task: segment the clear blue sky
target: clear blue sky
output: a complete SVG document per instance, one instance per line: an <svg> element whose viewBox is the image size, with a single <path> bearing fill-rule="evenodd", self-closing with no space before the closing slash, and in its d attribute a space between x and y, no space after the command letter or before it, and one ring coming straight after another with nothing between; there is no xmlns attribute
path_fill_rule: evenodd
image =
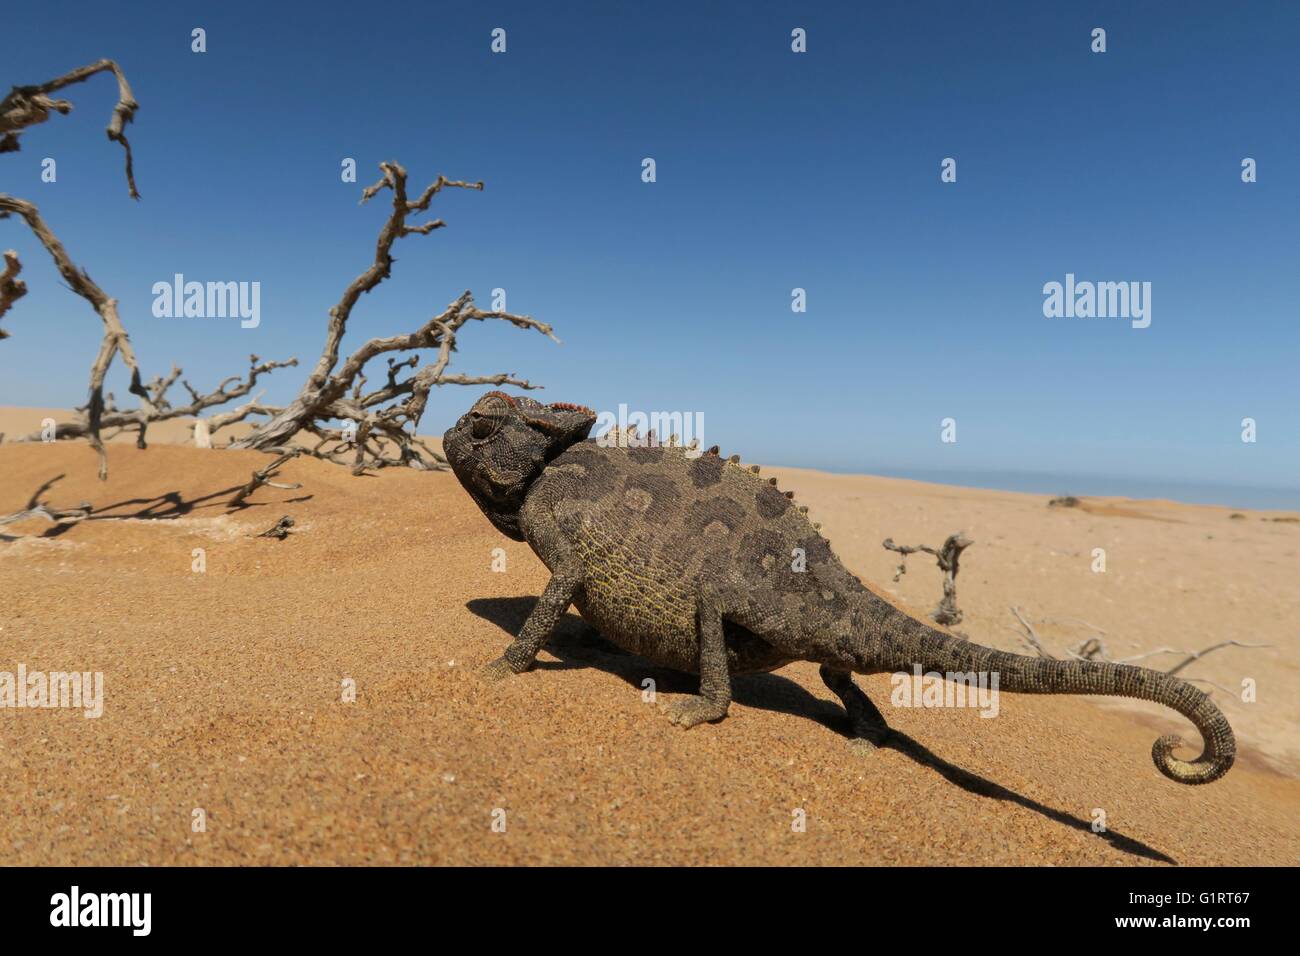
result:
<svg viewBox="0 0 1300 956"><path fill-rule="evenodd" d="M608 408L703 411L708 441L752 460L849 470L1050 472L1284 487L1300 486L1297 283L1300 279L1300 6L1294 3L820 3L214 4L9 4L0 41L0 85L37 82L106 55L122 63L142 107L130 132L142 202L126 197L120 149L102 134L116 91L108 76L69 90L76 111L25 132L22 153L0 156L0 189L36 201L75 259L117 299L148 376L179 363L200 389L244 368L246 356L316 358L328 308L371 257L384 205L357 206L359 186L340 182L340 160L354 156L365 184L381 159L398 159L421 186L438 174L487 181L485 193L446 193L435 202L449 229L399 243L393 278L359 305L347 344L411 329L468 287L486 308L493 287L505 287L510 308L554 324L563 346L509 327L473 326L461 334L458 371L514 371L548 387L538 396ZM79 403L99 338L98 319L60 283L47 257L19 222L0 222L0 246L20 250L30 291L4 321L13 336L0 346L0 403L63 406ZM153 318L151 286L181 271L189 279L260 281L262 326L242 331L234 321ZM1152 324L1044 318L1042 286L1070 272L1082 279L1152 282ZM434 397L421 430L440 431L482 391L447 387ZM266 378L268 402L287 399L302 377L293 369ZM789 51L794 26L807 28L809 53ZM958 183L940 183L942 158L957 158ZM490 30L507 29L508 53L490 53ZM190 30L206 28L208 53L190 53ZM942 418L957 419L957 444L939 442ZM40 182L40 161L58 159L58 183ZM808 289L808 313L790 312L794 286ZM1240 161L1257 159L1259 182L1241 183ZM1257 419L1259 442L1241 443L1240 421ZM1106 28L1108 52L1090 52L1090 30ZM658 182L641 182L641 159L656 159Z"/></svg>

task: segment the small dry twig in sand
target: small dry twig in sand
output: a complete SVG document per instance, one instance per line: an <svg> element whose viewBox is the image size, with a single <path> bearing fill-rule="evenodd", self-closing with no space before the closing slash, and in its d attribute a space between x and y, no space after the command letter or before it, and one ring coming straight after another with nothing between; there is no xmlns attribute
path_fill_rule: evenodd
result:
<svg viewBox="0 0 1300 956"><path fill-rule="evenodd" d="M975 543L960 531L947 538L942 546L937 550L928 546L903 546L895 544L889 537L881 544L885 548L903 555L893 580L897 582L906 571L906 556L913 553L924 552L935 556L938 566L944 572L943 598L931 613L932 619L943 625L951 626L961 622L964 613L957 607L955 581L959 568L959 562L962 551Z"/></svg>
<svg viewBox="0 0 1300 956"><path fill-rule="evenodd" d="M1177 674L1196 661L1214 651L1231 646L1254 649L1274 647L1272 644L1252 643L1247 643L1234 640L1229 640L1210 646L1199 651L1192 651L1165 647L1131 657L1118 659L1118 662L1127 663L1162 654L1177 654L1188 655L1184 660L1164 672L1171 675Z"/></svg>
<svg viewBox="0 0 1300 956"><path fill-rule="evenodd" d="M294 526L295 522L291 516L286 515L281 517L277 523L269 529L256 535L256 537L267 537L282 540L288 536L290 529Z"/></svg>
<svg viewBox="0 0 1300 956"><path fill-rule="evenodd" d="M415 226L407 223L408 216L427 211L433 197L444 188L483 189L483 184L437 178L417 199L408 199L406 169L392 161L379 164L384 176L362 192L362 204L386 189L392 193L392 209L379 234L373 263L346 287L338 303L331 308L322 354L296 398L248 435L228 447L265 449L282 446L303 430L321 439L316 446L303 452L338 463L351 450L354 474L368 466L405 465L420 468L441 467L447 462L405 428L418 425L432 387L444 385L510 384L527 390L537 387L508 373L480 376L446 374L459 330L466 322L496 319L539 332L556 341L549 325L506 311L479 311L468 291L412 333L368 340L340 364L340 347L348 321L359 298L389 277L394 260L390 252L395 240L414 234L425 235L446 225L441 218ZM364 366L379 354L434 349L436 359L401 381L398 374L418 366L418 354L401 360L389 357L385 384L367 392ZM396 458L384 455L381 440L392 441L398 448ZM327 422L344 420L344 428L332 428ZM429 462L420 454L421 449L431 457Z"/></svg>
<svg viewBox="0 0 1300 956"><path fill-rule="evenodd" d="M24 510L0 518L0 527L32 518L42 518L55 524L69 524L78 522L88 517L94 508L88 501L71 508L54 508L44 503L41 499L51 487L65 476L61 474L42 484L31 496ZM0 535L1 540L16 540L13 536Z"/></svg>
<svg viewBox="0 0 1300 956"><path fill-rule="evenodd" d="M300 449L291 448L283 451L276 460L266 467L254 472L249 482L239 490L229 502L230 506L241 506L248 495L258 488L264 485L283 490L295 490L302 487L300 483L287 484L274 482L270 480L282 465L300 454Z"/></svg>
<svg viewBox="0 0 1300 956"><path fill-rule="evenodd" d="M27 291L25 283L17 277L23 268L15 250L8 250L3 253L4 268L0 275L0 319L4 316L18 299L23 297ZM0 327L0 340L8 337L9 333Z"/></svg>
<svg viewBox="0 0 1300 956"><path fill-rule="evenodd" d="M1017 606L1012 605L1011 611L1024 629L1023 636L1040 658L1055 659L1054 655L1047 651L1033 626L1024 617Z"/></svg>
<svg viewBox="0 0 1300 956"><path fill-rule="evenodd" d="M1113 659L1101 638L1105 631L1080 619L1049 619L1044 621L1061 624L1079 623L1096 633L1071 648L1067 648L1065 653L1070 657L1080 660L1096 660L1109 661ZM1031 622L1026 617L1018 606L1012 605L1010 609L1023 630L1021 631L1013 627L1006 628L1017 634L1030 645L1041 658L1058 659L1057 656L1048 651Z"/></svg>
<svg viewBox="0 0 1300 956"><path fill-rule="evenodd" d="M1248 643L1232 640L1224 641L1197 651L1164 647L1129 657L1113 658L1100 638L1103 631L1083 621L1078 621L1098 633L1067 649L1065 654L1076 659L1128 664L1163 654L1174 654L1187 655L1183 661L1164 671L1168 675L1177 675L1190 665L1216 650L1232 646L1251 649L1270 648L1272 644ZM1047 650L1034 627L1017 606L1012 605L1010 609L1023 630L1012 627L1006 628L1017 634L1043 659L1060 659ZM1220 685L1206 679L1189 677L1184 679L1208 684L1227 693L1232 693Z"/></svg>

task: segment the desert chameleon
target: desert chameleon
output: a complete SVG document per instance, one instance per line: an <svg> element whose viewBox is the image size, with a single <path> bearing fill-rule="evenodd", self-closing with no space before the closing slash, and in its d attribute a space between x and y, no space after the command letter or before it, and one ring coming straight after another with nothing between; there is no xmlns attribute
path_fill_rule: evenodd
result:
<svg viewBox="0 0 1300 956"><path fill-rule="evenodd" d="M916 664L928 672L998 674L1000 689L1015 693L1116 695L1151 700L1173 708L1196 725L1205 745L1195 761L1173 756L1182 741L1175 735L1161 736L1151 749L1155 765L1168 779L1187 784L1205 784L1225 775L1235 759L1233 730L1212 699L1186 681L1145 668L1108 662L1040 659L983 647L916 618L865 585L845 568L791 494L713 447L703 452L626 433L589 439L596 415L584 407L492 392L483 396L444 436L444 454L461 483L496 528L514 540L526 540L552 574L518 636L486 672L500 678L527 670L570 605L612 642L659 665L700 675L699 693L668 708L673 721L687 727L724 718L730 705L732 675L773 670L798 659L819 663L821 678L846 707L854 737L869 747L884 741L889 732L882 714L854 682L852 674L910 672Z"/></svg>

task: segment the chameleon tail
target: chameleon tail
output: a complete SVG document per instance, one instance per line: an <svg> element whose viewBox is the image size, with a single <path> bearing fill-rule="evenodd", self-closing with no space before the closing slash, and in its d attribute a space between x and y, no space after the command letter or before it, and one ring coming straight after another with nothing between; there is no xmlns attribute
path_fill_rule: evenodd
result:
<svg viewBox="0 0 1300 956"><path fill-rule="evenodd" d="M1210 697L1184 680L1151 669L1108 662L1042 659L1000 651L971 643L911 617L889 604L883 623L884 636L868 656L874 672L910 671L918 663L925 671L998 673L999 689L1014 693L1113 695L1151 700L1176 710L1194 724L1205 742L1200 756L1190 762L1172 755L1184 742L1176 735L1161 736L1152 747L1152 758L1158 770L1171 780L1186 784L1206 784L1223 776L1234 762L1236 748L1233 732L1226 718Z"/></svg>

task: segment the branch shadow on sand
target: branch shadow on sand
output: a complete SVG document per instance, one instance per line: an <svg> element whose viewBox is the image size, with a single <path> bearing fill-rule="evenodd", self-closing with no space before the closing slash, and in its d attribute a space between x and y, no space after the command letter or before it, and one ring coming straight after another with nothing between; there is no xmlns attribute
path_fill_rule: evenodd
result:
<svg viewBox="0 0 1300 956"><path fill-rule="evenodd" d="M697 693L698 678L652 664L611 644L574 612L564 614L545 650L559 661L537 661L535 671L593 668L612 674L639 689L644 678L654 678L657 688L668 693ZM1112 830L1095 834L1090 822L1048 806L945 760L906 734L892 728L882 747L894 750L937 773L956 786L972 794L1016 804L1061 825L1103 839L1119 851L1150 860L1177 865L1177 861L1158 850ZM737 676L733 681L733 700L742 705L810 719L847 738L848 718L840 704L816 697L794 681L773 673ZM511 639L518 633L538 599L529 597L473 599L465 605L473 614L502 628Z"/></svg>
<svg viewBox="0 0 1300 956"><path fill-rule="evenodd" d="M223 508L226 514L235 514L246 510L311 501L314 495L308 493L273 501L259 502L247 501L233 502L228 499L245 486L241 484L208 493L187 498L178 490L147 498L132 498L96 507L87 506L89 510L85 517L72 521L61 521L32 536L47 539L59 537L83 522L121 520L125 519L166 521L186 517L198 510ZM36 508L45 492L64 475L59 475L43 484L31 497L26 510ZM17 541L18 537L0 533L0 541Z"/></svg>

